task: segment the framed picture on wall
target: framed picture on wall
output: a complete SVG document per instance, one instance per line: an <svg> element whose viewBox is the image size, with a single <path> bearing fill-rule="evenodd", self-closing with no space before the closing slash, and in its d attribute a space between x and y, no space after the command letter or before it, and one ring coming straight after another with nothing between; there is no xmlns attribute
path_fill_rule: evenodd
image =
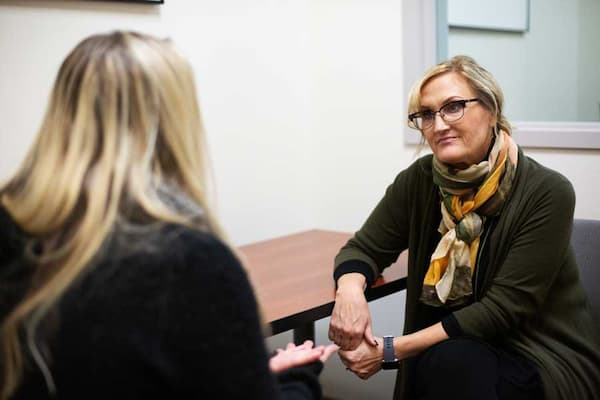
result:
<svg viewBox="0 0 600 400"><path fill-rule="evenodd" d="M157 4L163 4L164 2L164 0L91 0L94 1L110 1L114 2L131 3L138 3Z"/></svg>
<svg viewBox="0 0 600 400"><path fill-rule="evenodd" d="M491 30L502 31L521 32L525 32L529 30L529 20L530 0L480 0L476 1L468 0L447 0L448 26L458 28Z"/></svg>

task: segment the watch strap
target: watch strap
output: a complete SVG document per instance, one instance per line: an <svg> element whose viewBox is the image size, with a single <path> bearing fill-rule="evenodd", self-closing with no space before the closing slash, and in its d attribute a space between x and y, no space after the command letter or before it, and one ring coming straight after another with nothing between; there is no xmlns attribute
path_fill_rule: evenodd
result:
<svg viewBox="0 0 600 400"><path fill-rule="evenodd" d="M383 339L383 362L386 363L392 363L397 361L395 354L393 345L393 341L394 337L392 336L384 336Z"/></svg>

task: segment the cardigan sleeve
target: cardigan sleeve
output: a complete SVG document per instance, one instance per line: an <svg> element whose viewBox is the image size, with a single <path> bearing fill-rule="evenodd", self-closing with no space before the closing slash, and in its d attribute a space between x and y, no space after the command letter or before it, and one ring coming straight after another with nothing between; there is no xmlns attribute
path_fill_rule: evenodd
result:
<svg viewBox="0 0 600 400"><path fill-rule="evenodd" d="M519 203L502 212L513 214L508 217L512 220L507 243L494 243L498 247L506 246L505 257L501 262L488 288L479 300L466 307L454 312L454 316L464 333L490 339L502 337L521 324L536 317L549 296L559 295L550 291L561 268L567 262L575 200L574 190L568 180L561 175L547 169L545 174L534 179L523 179L518 185L528 185L527 195L514 200ZM554 288L561 291L564 296L564 288Z"/></svg>
<svg viewBox="0 0 600 400"><path fill-rule="evenodd" d="M174 387L179 387L194 398L253 399L320 399L320 388L315 371L309 368L295 368L277 378L269 370L268 357L260 324L258 306L246 274L237 259L228 248L211 235L195 233L181 235L180 241L183 245L179 255L175 257L171 275L168 279L169 292L163 317L166 330L162 345L163 363L171 372Z"/></svg>

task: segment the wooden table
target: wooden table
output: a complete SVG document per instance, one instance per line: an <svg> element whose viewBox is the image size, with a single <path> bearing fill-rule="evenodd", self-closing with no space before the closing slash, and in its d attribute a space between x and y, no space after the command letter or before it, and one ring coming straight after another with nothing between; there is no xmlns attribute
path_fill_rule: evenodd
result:
<svg viewBox="0 0 600 400"><path fill-rule="evenodd" d="M270 324L273 334L294 329L294 343L300 343L307 339L314 340L314 321L330 315L334 304L335 285L332 277L334 257L340 249L352 235L347 233L319 230L311 230L243 246L239 248L262 309L264 320ZM367 300L371 301L399 291L406 288L407 261L407 253L403 252L395 264L386 269L384 273L366 293Z"/></svg>

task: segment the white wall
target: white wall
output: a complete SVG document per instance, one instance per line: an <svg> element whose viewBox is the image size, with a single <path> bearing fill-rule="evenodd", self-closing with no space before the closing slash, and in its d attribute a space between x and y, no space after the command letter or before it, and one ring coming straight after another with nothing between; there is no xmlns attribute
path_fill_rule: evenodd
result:
<svg viewBox="0 0 600 400"><path fill-rule="evenodd" d="M167 0L163 6L75 1L2 1L0 5L0 178L6 178L14 169L32 139L40 121L51 83L61 60L76 43L90 33L120 28L170 35L188 55L196 71L200 98L216 176L219 215L235 244L241 244L315 227L345 231L356 230L398 171L414 160L415 147L405 145L402 139L405 119L402 74L407 57L402 54L402 0ZM578 196L577 215L600 219L600 208L592 201L600 196L593 182L599 182L600 153L557 151L531 152L546 163L566 174L574 182ZM364 383L346 371L334 359L326 368L321 381L327 390L337 389L344 399L390 399L393 373L382 374ZM376 334L399 334L402 328L403 293L371 304ZM327 319L317 323L317 342L327 342ZM270 340L272 346L289 339L289 333Z"/></svg>
<svg viewBox="0 0 600 400"><path fill-rule="evenodd" d="M311 103L313 151L317 168L314 180L315 214L320 227L348 231L356 230L398 172L412 161L415 152L414 147L403 146L403 132L405 125L405 103L402 78L403 74L402 37L402 5L400 0L330 0L326 1L313 1L311 9L312 89Z"/></svg>
<svg viewBox="0 0 600 400"><path fill-rule="evenodd" d="M403 82L402 29L402 0L316 0L310 2L309 30L310 36L310 110L311 152L315 166L311 178L314 217L320 228L344 231L353 231L358 229L396 174L414 159L416 148L404 145L405 105ZM346 400L386 400L391 399L396 372L385 371L364 382L345 369L338 358L333 357L320 377L325 393ZM401 334L403 325L404 292L371 303L375 334ZM327 336L329 317L316 323L316 341L323 344L329 341ZM268 341L272 347L281 346L292 338L288 332Z"/></svg>

